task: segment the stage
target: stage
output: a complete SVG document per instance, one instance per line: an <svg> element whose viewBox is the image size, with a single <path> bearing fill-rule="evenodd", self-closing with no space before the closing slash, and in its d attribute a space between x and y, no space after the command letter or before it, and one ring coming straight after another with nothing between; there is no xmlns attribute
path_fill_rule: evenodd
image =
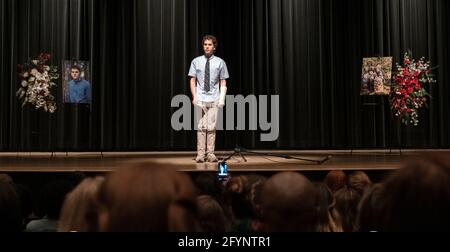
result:
<svg viewBox="0 0 450 252"><path fill-rule="evenodd" d="M113 171L127 164L137 162L151 162L163 164L168 167L182 171L191 172L216 171L217 163L204 163L198 164L194 162L195 152L1 152L0 157L0 172L4 173L15 172L68 172L77 171L102 173ZM260 150L254 151L278 155L287 155L297 158L316 160L320 160L330 156L330 159L320 164L313 162L250 154L243 154L247 161L246 163L240 155L236 155L227 161L230 172L265 172L288 171L326 171L334 169L349 170L392 170L400 167L402 160L408 157L430 151L447 152L450 156L450 150L429 150L408 150L389 149L385 150L306 150L300 151ZM216 155L220 158L228 157L232 152L217 151Z"/></svg>

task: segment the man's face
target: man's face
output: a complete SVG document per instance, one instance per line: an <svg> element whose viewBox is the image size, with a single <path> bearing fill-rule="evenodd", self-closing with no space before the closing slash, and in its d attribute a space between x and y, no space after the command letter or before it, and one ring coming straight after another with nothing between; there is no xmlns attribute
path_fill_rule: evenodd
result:
<svg viewBox="0 0 450 252"><path fill-rule="evenodd" d="M203 43L203 49L206 56L209 56L213 54L215 49L214 45L213 44L212 40L208 39L206 39Z"/></svg>
<svg viewBox="0 0 450 252"><path fill-rule="evenodd" d="M78 69L74 68L75 69L71 69L71 75L72 79L77 80L78 80L80 75L80 71Z"/></svg>

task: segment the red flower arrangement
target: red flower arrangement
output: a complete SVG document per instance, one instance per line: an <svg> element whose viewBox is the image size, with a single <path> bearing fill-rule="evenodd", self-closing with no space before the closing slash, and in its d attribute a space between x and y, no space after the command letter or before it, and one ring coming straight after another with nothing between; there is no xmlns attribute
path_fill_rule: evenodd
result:
<svg viewBox="0 0 450 252"><path fill-rule="evenodd" d="M411 59L409 53L404 53L403 65L396 64L396 72L393 78L394 84L389 98L390 102L391 108L395 116L400 117L402 122L406 125L418 125L418 109L424 106L427 106L427 98L431 95L424 89L424 84L436 82L431 73L430 61L426 61L422 56L417 62L413 59Z"/></svg>
<svg viewBox="0 0 450 252"><path fill-rule="evenodd" d="M53 113L56 109L56 105L55 98L51 92L52 87L56 86L55 80L59 78L58 70L56 66L49 65L45 64L51 59L51 55L47 53L41 53L38 58L30 61L18 66L18 79L20 84L18 89L16 95L22 103L22 107L29 103L37 109L41 108L48 112Z"/></svg>

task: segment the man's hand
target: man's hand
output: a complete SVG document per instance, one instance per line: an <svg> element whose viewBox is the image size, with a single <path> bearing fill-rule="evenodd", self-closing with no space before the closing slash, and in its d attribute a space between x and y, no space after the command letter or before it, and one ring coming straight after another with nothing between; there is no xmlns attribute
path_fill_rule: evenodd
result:
<svg viewBox="0 0 450 252"><path fill-rule="evenodd" d="M200 102L196 99L198 98L193 98L192 104L195 106L196 106L203 109L205 106L206 105L204 105Z"/></svg>

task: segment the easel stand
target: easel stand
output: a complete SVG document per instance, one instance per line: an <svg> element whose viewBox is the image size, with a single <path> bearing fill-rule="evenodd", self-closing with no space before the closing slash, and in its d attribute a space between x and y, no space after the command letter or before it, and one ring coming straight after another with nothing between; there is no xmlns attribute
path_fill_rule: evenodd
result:
<svg viewBox="0 0 450 252"><path fill-rule="evenodd" d="M378 108L380 112L383 108L383 104L382 100L378 101L378 102L373 100L376 100L373 98L379 98L383 100L384 96L375 95L373 96L368 96L371 98L370 101L364 101L365 96L361 96L361 101L362 103L360 111L358 120L357 121L357 126L360 130L354 132L358 132L358 134L361 134L363 126L362 123L362 119L365 110L369 109L373 110L374 115ZM355 139L352 143L350 152L352 156L353 155L353 151L356 144L355 145L356 140ZM373 126L375 135L376 135L376 129L377 131L375 116L373 116L373 121L375 125ZM399 145L398 148L401 156L402 152L401 141L399 141ZM393 146L389 146L389 153L392 153ZM386 139L384 135L384 137L384 142ZM392 129L391 132L393 132ZM397 139L399 139L398 136ZM376 138L375 141L376 143Z"/></svg>

